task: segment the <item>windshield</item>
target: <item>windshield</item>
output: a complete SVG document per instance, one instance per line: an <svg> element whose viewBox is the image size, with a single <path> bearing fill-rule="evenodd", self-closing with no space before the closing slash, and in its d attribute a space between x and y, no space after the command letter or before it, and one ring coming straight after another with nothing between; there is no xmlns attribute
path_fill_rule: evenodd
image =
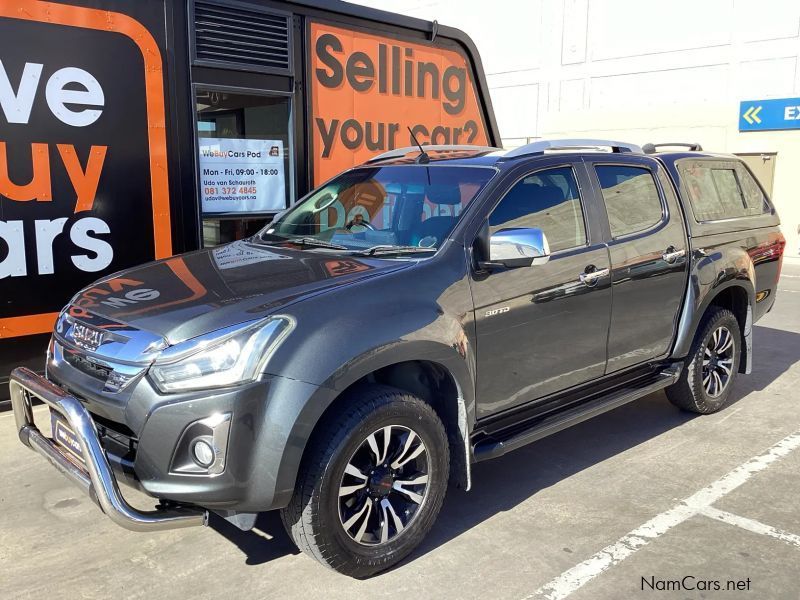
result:
<svg viewBox="0 0 800 600"><path fill-rule="evenodd" d="M260 239L267 242L291 240L304 246L350 250L380 250L385 253L393 248L417 251L435 251L451 232L464 209L495 173L494 169L481 167L404 165L360 168L346 172L324 185L270 224L260 233Z"/></svg>

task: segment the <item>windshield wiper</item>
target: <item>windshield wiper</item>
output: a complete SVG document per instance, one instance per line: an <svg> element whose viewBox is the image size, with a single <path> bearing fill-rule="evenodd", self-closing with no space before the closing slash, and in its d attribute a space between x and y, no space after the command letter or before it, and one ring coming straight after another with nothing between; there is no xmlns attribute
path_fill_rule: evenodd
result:
<svg viewBox="0 0 800 600"><path fill-rule="evenodd" d="M354 252L355 255L372 256L386 254L410 254L426 252L435 252L436 248L429 247L405 246L383 245L377 245L362 251Z"/></svg>
<svg viewBox="0 0 800 600"><path fill-rule="evenodd" d="M284 245L288 241L287 239L283 239L267 240L262 237L256 235L251 237L244 240L245 242L259 246L265 246L276 247Z"/></svg>
<svg viewBox="0 0 800 600"><path fill-rule="evenodd" d="M351 250L346 246L326 241L311 237L303 237L299 238L294 238L287 240L290 243L305 246L343 250Z"/></svg>

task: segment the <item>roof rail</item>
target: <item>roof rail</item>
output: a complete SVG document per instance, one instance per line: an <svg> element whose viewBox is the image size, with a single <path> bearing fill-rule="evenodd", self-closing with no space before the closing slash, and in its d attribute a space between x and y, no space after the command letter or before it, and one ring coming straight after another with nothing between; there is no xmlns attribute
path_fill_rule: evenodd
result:
<svg viewBox="0 0 800 600"><path fill-rule="evenodd" d="M497 151L502 149L494 147L470 145L423 145L424 152L450 152L469 151L482 152ZM393 149L368 159L365 164L371 163L386 159L402 157L410 153L415 152L419 153L421 149L417 146L406 147Z"/></svg>
<svg viewBox="0 0 800 600"><path fill-rule="evenodd" d="M606 147L617 153L642 153L642 148L637 145L625 142L597 139L557 139L555 140L539 140L509 151L504 154L504 158L513 158L543 153L548 150L565 150L596 149Z"/></svg>
<svg viewBox="0 0 800 600"><path fill-rule="evenodd" d="M657 144L647 143L642 148L645 154L652 154L656 152L658 148L667 147L684 147L691 151L702 151L703 149L699 143L661 143Z"/></svg>

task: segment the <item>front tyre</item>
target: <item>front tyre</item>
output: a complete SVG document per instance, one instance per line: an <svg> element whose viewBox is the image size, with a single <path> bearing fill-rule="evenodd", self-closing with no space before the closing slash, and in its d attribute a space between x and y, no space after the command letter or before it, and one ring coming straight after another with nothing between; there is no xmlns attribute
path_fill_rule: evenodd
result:
<svg viewBox="0 0 800 600"><path fill-rule="evenodd" d="M286 529L299 548L322 563L344 574L359 578L367 577L398 563L416 547L431 527L441 507L446 489L449 470L448 442L445 430L436 412L424 401L404 391L386 386L370 385L360 387L349 395L348 401L340 411L323 421L314 436L301 466L292 500L280 513Z"/></svg>
<svg viewBox="0 0 800 600"><path fill-rule="evenodd" d="M739 367L742 338L738 321L732 311L719 307L711 306L703 317L684 368L678 381L666 389L667 396L672 403L685 410L702 414L710 414L718 411L725 406L729 398Z"/></svg>

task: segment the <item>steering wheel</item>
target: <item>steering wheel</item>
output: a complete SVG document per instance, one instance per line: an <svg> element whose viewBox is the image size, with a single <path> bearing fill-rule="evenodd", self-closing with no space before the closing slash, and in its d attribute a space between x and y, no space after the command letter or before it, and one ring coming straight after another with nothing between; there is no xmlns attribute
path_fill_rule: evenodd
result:
<svg viewBox="0 0 800 600"><path fill-rule="evenodd" d="M361 222L356 223L354 219L349 222L349 223L345 225L345 229L346 229L352 233L352 227L357 226L363 227L370 230L375 231L375 227L369 222L363 219Z"/></svg>

